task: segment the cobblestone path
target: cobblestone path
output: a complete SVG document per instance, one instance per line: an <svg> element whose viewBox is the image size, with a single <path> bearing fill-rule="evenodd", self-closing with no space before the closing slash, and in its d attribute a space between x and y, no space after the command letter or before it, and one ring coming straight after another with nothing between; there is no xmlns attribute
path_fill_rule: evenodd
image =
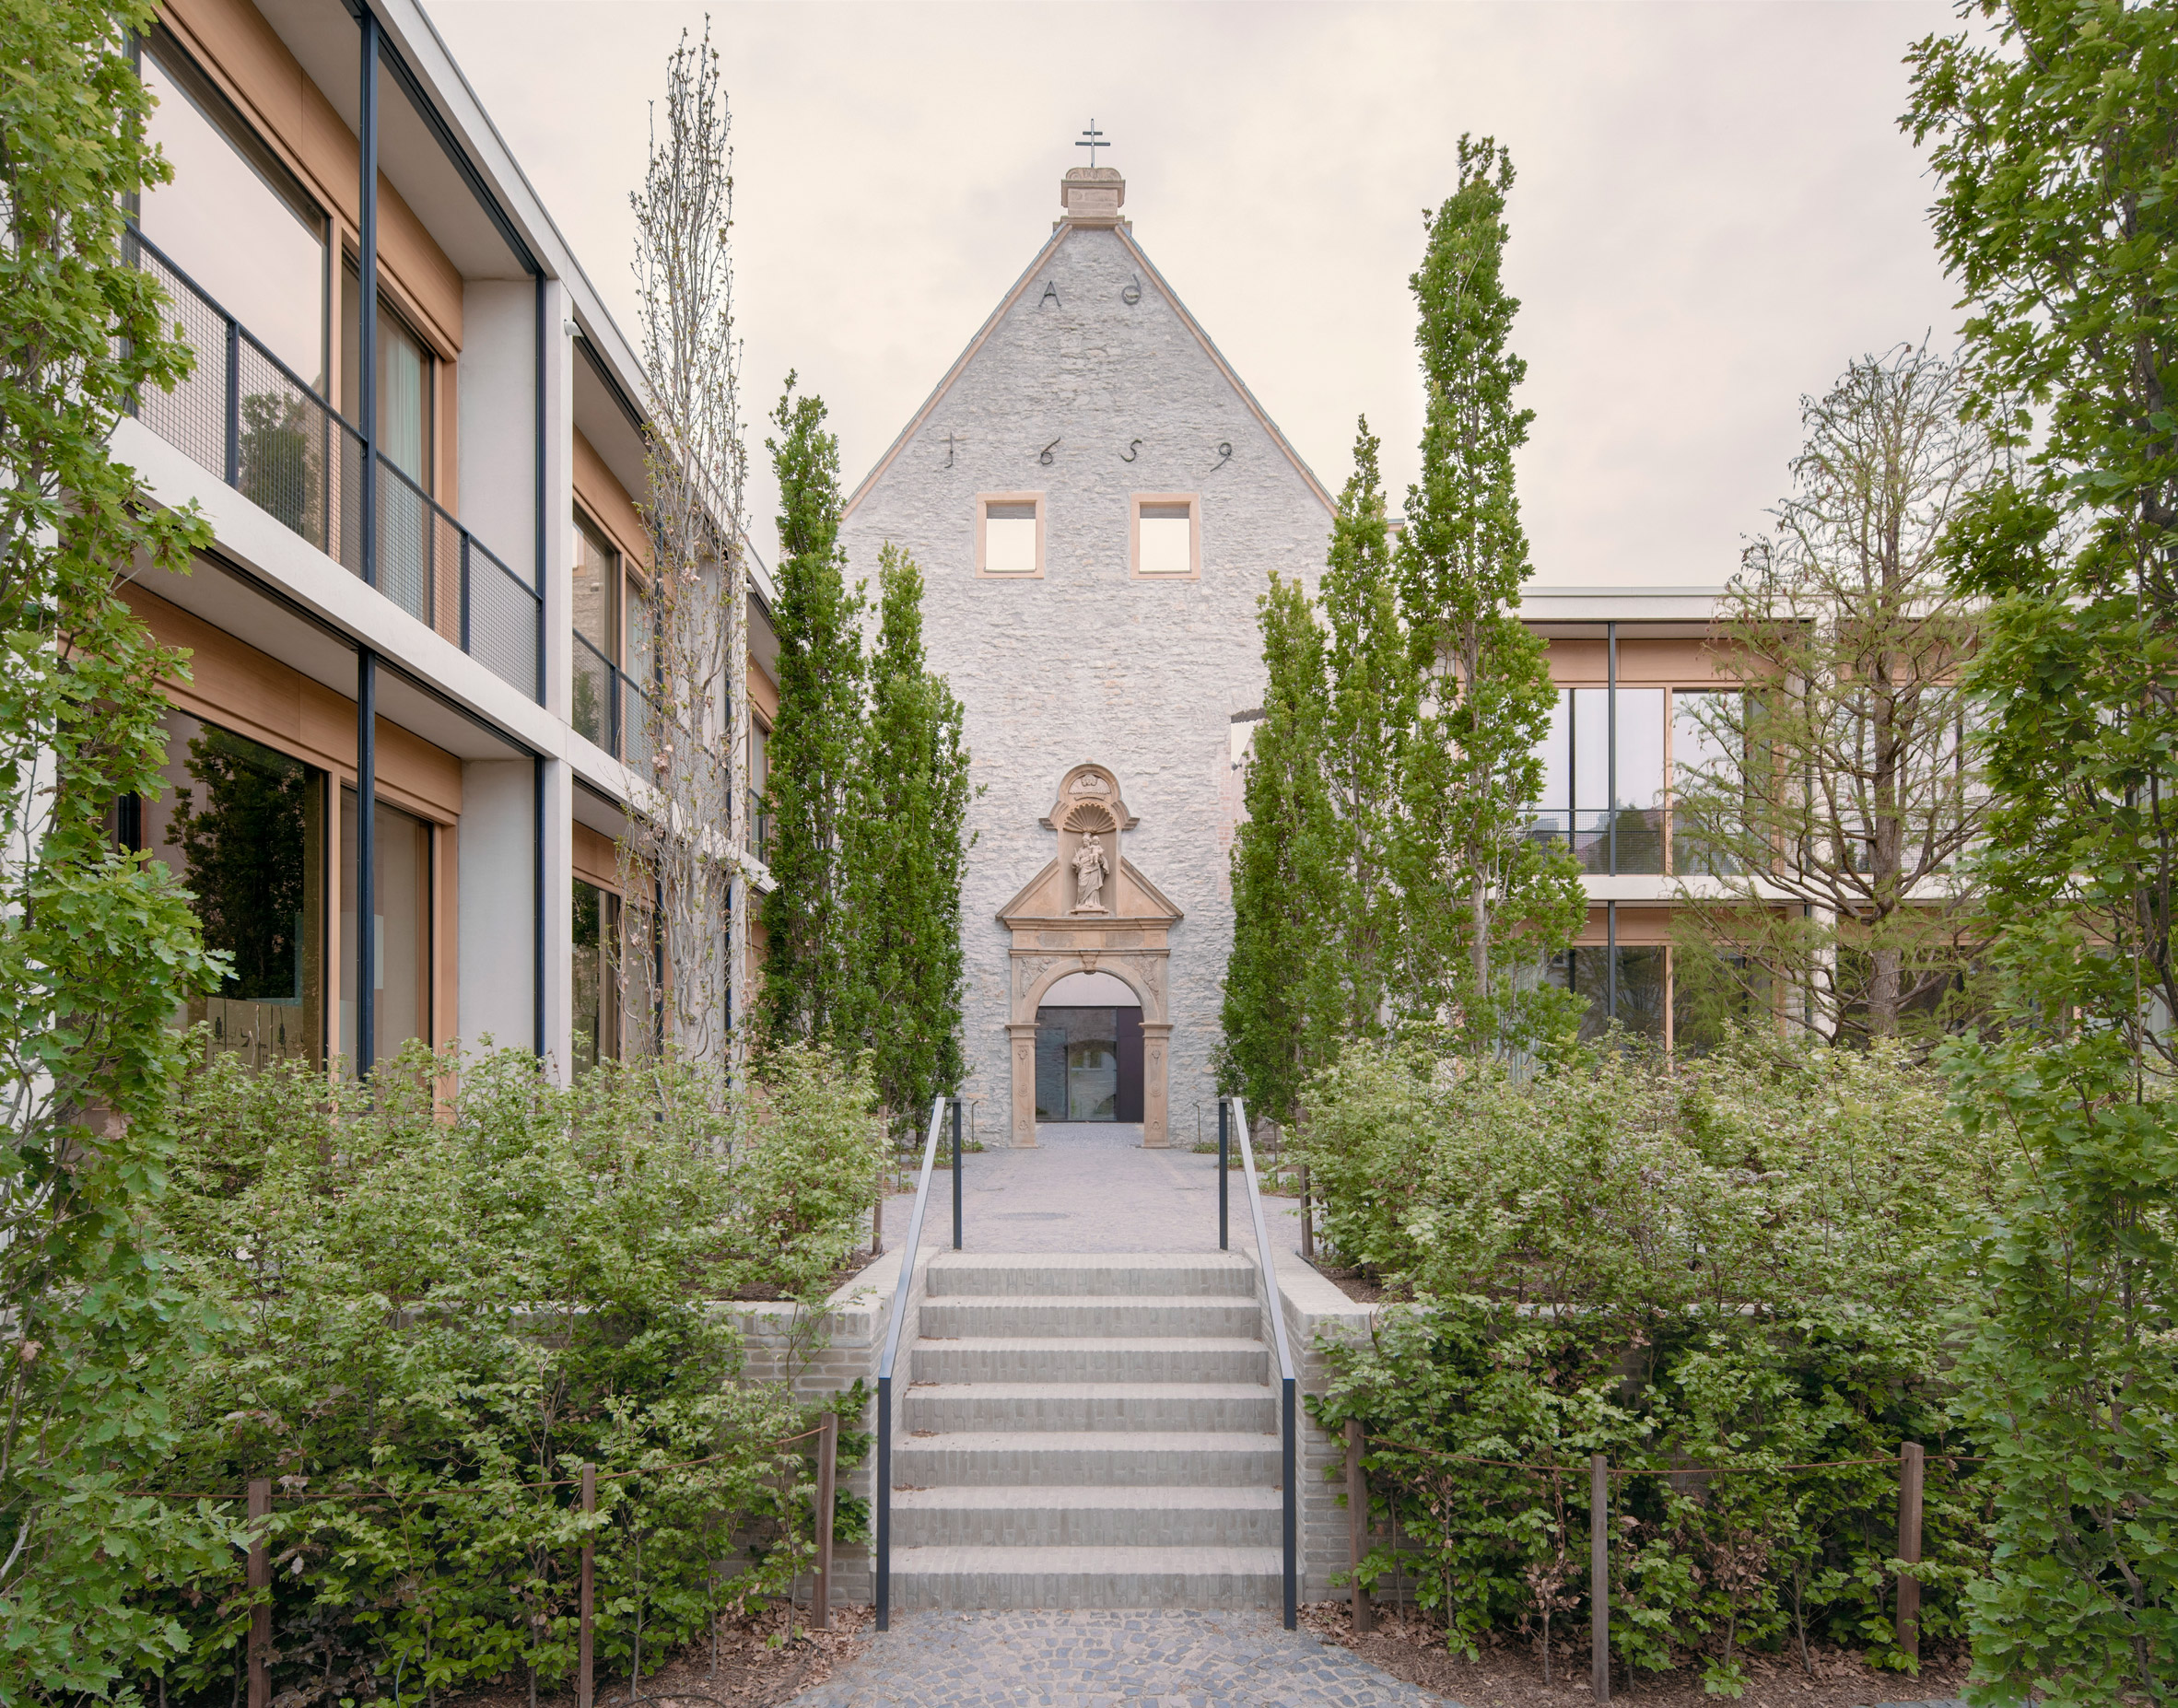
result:
<svg viewBox="0 0 2178 1708"><path fill-rule="evenodd" d="M891 1632L870 1635L862 1651L823 1685L793 1699L790 1708L1438 1708L1446 1699L1408 1685L1305 1632L1286 1633L1270 1616L1247 1612L1144 1612L1088 1610L980 1613L934 1612L896 1616Z"/></svg>

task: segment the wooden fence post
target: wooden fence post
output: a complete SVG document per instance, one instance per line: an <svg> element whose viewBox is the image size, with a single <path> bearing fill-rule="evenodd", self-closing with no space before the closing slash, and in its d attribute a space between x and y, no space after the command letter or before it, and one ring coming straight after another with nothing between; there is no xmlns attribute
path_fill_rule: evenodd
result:
<svg viewBox="0 0 2178 1708"><path fill-rule="evenodd" d="M1897 1557L1909 1565L1919 1564L1921 1558L1925 1450L1920 1443L1904 1442L1900 1450L1898 1539ZM1899 1647L1918 1665L1920 1585L1915 1577L1901 1573L1896 1587L1896 1635Z"/></svg>
<svg viewBox="0 0 2178 1708"><path fill-rule="evenodd" d="M1368 1549L1369 1501L1364 1467L1364 1439L1361 1420L1350 1418L1345 1424L1346 1489L1349 1509L1350 1564L1357 1569ZM1352 1617L1353 1632L1364 1634L1374 1630L1374 1617L1370 1598L1355 1569L1352 1588Z"/></svg>
<svg viewBox="0 0 2178 1708"><path fill-rule="evenodd" d="M591 1532L585 1527L580 1556L579 1597L579 1667L577 1688L577 1708L592 1708L594 1679L593 1659L594 1545ZM595 1512L596 1467L587 1462L580 1468L580 1508L586 1517Z"/></svg>
<svg viewBox="0 0 2178 1708"><path fill-rule="evenodd" d="M249 1545L246 1583L252 1598L247 1653L249 1708L270 1708L269 1661L272 1638L271 1578L268 1533L271 1502L271 1480L256 1479L248 1483Z"/></svg>
<svg viewBox="0 0 2178 1708"><path fill-rule="evenodd" d="M819 1438L818 1474L815 1518L816 1564L813 1600L813 1629L829 1630L829 1600L832 1573L836 1491L837 1452L838 1417L835 1411L828 1411L823 1416Z"/></svg>
<svg viewBox="0 0 2178 1708"><path fill-rule="evenodd" d="M1592 1696L1597 1702L1609 1702L1610 1690L1609 1590L1610 1564L1609 1510L1609 1475L1605 1455L1595 1452L1590 1458Z"/></svg>

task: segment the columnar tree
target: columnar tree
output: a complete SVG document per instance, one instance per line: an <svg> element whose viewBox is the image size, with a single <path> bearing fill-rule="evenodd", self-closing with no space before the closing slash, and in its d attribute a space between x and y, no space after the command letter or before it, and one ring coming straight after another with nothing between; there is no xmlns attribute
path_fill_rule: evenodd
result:
<svg viewBox="0 0 2178 1708"><path fill-rule="evenodd" d="M129 199L171 174L145 140L148 99L131 61L131 33L149 28L154 7L123 0L19 0L0 10L0 1701L117 1695L127 1675L164 1671L185 1644L178 1625L148 1609L144 1585L171 1586L227 1558L227 1527L135 1492L174 1438L166 1396L188 1359L198 1306L173 1287L146 1246L144 1218L162 1189L183 1042L168 1024L177 1008L216 988L224 963L205 953L196 921L163 867L118 849L105 821L118 796L160 789L159 677L187 674L184 656L158 646L119 594L139 558L178 571L210 533L194 513L158 510L133 470L112 461L108 441L137 392L180 382L193 364L152 276L131 264L124 225Z"/></svg>
<svg viewBox="0 0 2178 1708"><path fill-rule="evenodd" d="M795 396L791 372L773 419L779 437L768 439L780 494L777 606L779 706L769 746L770 868L776 885L763 904L767 943L762 1023L768 1040L837 1038L855 969L844 835L861 720L861 596L849 588L838 535L841 504L837 437L825 428L826 407L818 396Z"/></svg>
<svg viewBox="0 0 2178 1708"><path fill-rule="evenodd" d="M1259 604L1267 676L1262 713L1253 731L1245 780L1245 819L1236 828L1232 855L1235 923L1223 1005L1222 1082L1241 1091L1256 1112L1285 1123L1294 1119L1304 1082L1336 1055L1338 1002L1328 922L1338 911L1325 898L1337 879L1330 803L1324 778L1325 640L1304 586L1273 575Z"/></svg>
<svg viewBox="0 0 2178 1708"><path fill-rule="evenodd" d="M1986 0L1984 30L1919 43L1908 124L1932 148L1941 189L1933 217L1940 251L1973 307L1966 329L1979 413L2020 453L2020 466L1979 501L1953 536L1960 587L1990 602L1972 682L1990 705L1985 770L1994 800L1984 866L2006 991L2007 1035L1954 1052L1965 1112L2017 1148L2014 1203L1982 1229L1961 1258L1983 1304L1959 1367L1959 1404L1998 1462L1994 1571L1973 1593L1976 1675L1987 1698L2076 1702L2167 1697L2178 1687L2178 1375L2168 1343L2178 1276L2178 1105L2171 1097L2178 990L2172 936L2178 885L2178 5Z"/></svg>
<svg viewBox="0 0 2178 1708"><path fill-rule="evenodd" d="M1682 978L1703 972L1740 1002L1777 987L1811 995L1817 1027L1833 1038L1891 1035L1957 981L1971 952L1976 888L1960 860L1983 834L1985 802L1963 740L1970 716L1962 674L1971 660L1978 620L1972 602L1950 582L1941 549L1950 529L1990 477L1995 455L1985 429L1963 418L1967 380L1961 367L1923 345L1855 361L1826 395L1802 399L1803 448L1792 464L1794 491L1774 511L1775 531L1752 544L1721 608L1716 638L1729 671L1749 687L1687 697L1674 762L1672 824L1684 917L1698 940L1731 949L1739 965L1704 953L1681 956Z"/></svg>
<svg viewBox="0 0 2178 1708"><path fill-rule="evenodd" d="M732 308L731 116L708 29L699 48L683 38L669 64L663 134L653 131L644 188L633 195L647 420L645 519L652 544L650 718L643 733L628 831L619 846L620 880L638 949L620 957L630 1014L654 1016L658 1038L702 1057L739 1046L747 1012L747 576L743 516L746 460L739 403L739 345Z"/></svg>
<svg viewBox="0 0 2178 1708"><path fill-rule="evenodd" d="M856 766L852 804L845 836L848 904L854 922L849 1000L852 1033L867 1054L871 1078L896 1131L910 1129L934 1095L958 1089L965 1068L961 1039L964 964L961 942L961 887L966 850L966 818L971 791L961 706L943 678L928 670L922 630L923 578L912 556L887 542L880 552L877 645L869 665L869 711Z"/></svg>
<svg viewBox="0 0 2178 1708"><path fill-rule="evenodd" d="M1399 613L1396 569L1378 461L1379 443L1363 417L1357 427L1353 472L1341 493L1320 594L1326 625L1321 766L1329 804L1326 940L1337 997L1335 1024L1344 1037L1378 1035L1396 1004L1402 969L1407 879L1400 796L1420 710L1420 680Z"/></svg>
<svg viewBox="0 0 2178 1708"><path fill-rule="evenodd" d="M1402 610L1424 697L1404 789L1412 873L1409 918L1415 1006L1446 1015L1471 1047L1492 1048L1524 1038L1534 1005L1526 1000L1539 962L1571 938L1586 905L1571 860L1526 834L1530 806L1541 794L1540 744L1550 727L1556 696L1542 645L1516 614L1529 560L1515 488L1514 454L1525 440L1533 414L1512 402L1526 365L1508 346L1517 302L1504 290L1505 202L1514 177L1508 153L1492 140L1460 139L1458 189L1426 222L1426 254L1410 282L1421 311L1417 334L1427 400L1420 481L1410 489L1399 564Z"/></svg>

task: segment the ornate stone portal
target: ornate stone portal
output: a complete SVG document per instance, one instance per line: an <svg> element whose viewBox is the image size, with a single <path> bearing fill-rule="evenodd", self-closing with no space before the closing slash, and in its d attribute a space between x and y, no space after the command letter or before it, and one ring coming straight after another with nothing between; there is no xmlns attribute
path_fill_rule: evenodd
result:
<svg viewBox="0 0 2178 1708"><path fill-rule="evenodd" d="M1062 977L1077 971L1101 971L1119 977L1134 990L1141 1001L1143 1047L1143 1141L1146 1147L1163 1147L1168 1142L1169 934L1183 914L1125 858L1122 838L1137 821L1128 813L1112 772L1100 766L1083 764L1068 772L1043 827L1058 832L1057 854L997 915L1011 934L1009 970L1012 1141L1016 1147L1036 1145L1036 1014L1043 994Z"/></svg>

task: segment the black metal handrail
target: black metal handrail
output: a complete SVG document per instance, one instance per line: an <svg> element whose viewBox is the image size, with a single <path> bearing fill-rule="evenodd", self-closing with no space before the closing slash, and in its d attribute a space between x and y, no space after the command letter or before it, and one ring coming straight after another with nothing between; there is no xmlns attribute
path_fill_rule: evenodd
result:
<svg viewBox="0 0 2178 1708"><path fill-rule="evenodd" d="M1227 1164L1228 1112L1237 1129L1259 1269L1279 1365L1281 1386L1283 1573L1283 1627L1289 1631L1297 1628L1297 1386L1272 1253L1267 1232L1254 1156L1243 1101L1236 1096L1220 1102L1220 1248L1226 1249L1227 1229L1225 1171Z"/></svg>
<svg viewBox="0 0 2178 1708"><path fill-rule="evenodd" d="M139 264L167 287L180 320L180 333L200 358L196 370L173 388L137 396L133 410L143 425L349 571L362 577L363 441L357 429L133 224L127 230ZM536 664L543 621L543 596L383 454L373 452L376 467L395 478L378 486L381 550L377 591L416 619L437 629L441 579L458 583L458 645L501 679L541 702L544 685ZM387 514L406 506L410 519Z"/></svg>
<svg viewBox="0 0 2178 1708"><path fill-rule="evenodd" d="M877 1433L875 1602L877 1630L889 1630L893 1415L894 1375L926 1209L930 1183L947 1099L942 1094L933 1099L915 1202L894 1295L886 1336L880 1361L877 1386ZM961 1181L961 1104L953 1098L954 1250L961 1249L963 1209Z"/></svg>

